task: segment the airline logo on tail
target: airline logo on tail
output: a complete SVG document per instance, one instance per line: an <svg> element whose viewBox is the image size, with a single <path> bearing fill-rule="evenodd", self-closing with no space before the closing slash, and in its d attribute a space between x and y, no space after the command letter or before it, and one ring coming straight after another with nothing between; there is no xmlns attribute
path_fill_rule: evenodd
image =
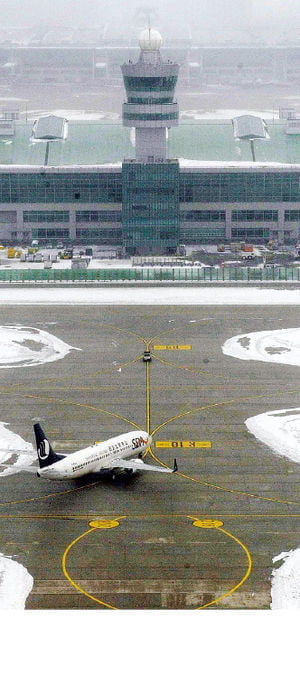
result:
<svg viewBox="0 0 300 685"><path fill-rule="evenodd" d="M43 439L41 443L39 445L37 451L38 457L42 460L46 459L49 456L50 452L50 445L48 440L47 439Z"/></svg>

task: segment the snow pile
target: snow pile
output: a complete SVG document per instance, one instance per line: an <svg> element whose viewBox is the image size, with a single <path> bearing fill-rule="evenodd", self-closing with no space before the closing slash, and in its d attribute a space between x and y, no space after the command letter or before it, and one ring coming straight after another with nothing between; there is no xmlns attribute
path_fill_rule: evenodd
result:
<svg viewBox="0 0 300 685"><path fill-rule="evenodd" d="M36 452L35 452L32 444L24 440L18 435L9 430L5 426L9 424L0 423L0 465L3 465L10 460L10 461L16 457L12 467L6 465L3 471L0 472L0 477L3 477L20 472L33 463L36 459Z"/></svg>
<svg viewBox="0 0 300 685"><path fill-rule="evenodd" d="M295 408L267 412L249 418L245 422L248 429L257 439L267 445L279 455L287 458L295 462L300 463L300 407Z"/></svg>
<svg viewBox="0 0 300 685"><path fill-rule="evenodd" d="M244 360L254 360L267 362L271 362L300 366L300 328L292 328L290 329L284 329L269 331L261 331L248 333L230 338L225 343L222 348L224 354Z"/></svg>
<svg viewBox="0 0 300 685"><path fill-rule="evenodd" d="M148 287L142 286L127 287L123 285L119 287L110 287L106 288L98 287L87 288L83 287L74 288L70 287L40 288L36 286L32 288L24 286L17 288L1 288L1 305L40 305L44 304L53 305L120 305L206 305L264 305L300 305L300 290L239 287Z"/></svg>
<svg viewBox="0 0 300 685"><path fill-rule="evenodd" d="M0 553L0 609L24 609L26 600L33 587L33 577L31 576L23 565L5 556Z"/></svg>
<svg viewBox="0 0 300 685"><path fill-rule="evenodd" d="M260 117L264 119L279 119L279 115L278 111L270 110L266 110L262 111L241 109L242 110L230 109L218 109L210 111L206 111L197 109L190 109L188 110L183 110L180 112L181 118L186 118L198 120L200 119L209 120L226 120L226 119L230 120L235 117L243 115L250 115Z"/></svg>
<svg viewBox="0 0 300 685"><path fill-rule="evenodd" d="M20 366L34 366L55 361L64 357L68 354L71 349L79 349L70 346L51 334L36 328L29 328L21 326L0 326L0 368L12 368Z"/></svg>
<svg viewBox="0 0 300 685"><path fill-rule="evenodd" d="M272 601L271 604L271 609L290 609L295 610L300 609L300 548L284 552L273 558L273 563L283 560L282 566L272 571L271 592Z"/></svg>

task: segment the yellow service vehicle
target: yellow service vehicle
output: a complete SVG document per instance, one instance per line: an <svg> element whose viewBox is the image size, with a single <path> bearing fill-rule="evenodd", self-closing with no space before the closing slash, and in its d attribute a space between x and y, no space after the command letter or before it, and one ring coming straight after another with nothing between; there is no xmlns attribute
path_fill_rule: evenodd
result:
<svg viewBox="0 0 300 685"><path fill-rule="evenodd" d="M16 248L12 247L9 247L7 251L7 257L10 258L20 258L22 253L22 251Z"/></svg>

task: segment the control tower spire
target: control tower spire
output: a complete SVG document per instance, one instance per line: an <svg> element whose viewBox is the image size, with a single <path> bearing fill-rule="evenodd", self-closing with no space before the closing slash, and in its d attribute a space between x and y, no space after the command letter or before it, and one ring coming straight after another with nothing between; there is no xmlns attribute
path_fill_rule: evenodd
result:
<svg viewBox="0 0 300 685"><path fill-rule="evenodd" d="M178 125L179 110L178 105L174 100L174 93L178 76L179 65L169 61L165 62L161 59L160 49L163 39L158 31L149 27L142 31L139 38L139 43L141 51L138 61L134 63L129 62L122 65L122 73L128 101L123 106L123 125L127 127L134 127L136 131L136 160L142 162L155 162L165 160L167 155L166 150L166 129Z"/></svg>

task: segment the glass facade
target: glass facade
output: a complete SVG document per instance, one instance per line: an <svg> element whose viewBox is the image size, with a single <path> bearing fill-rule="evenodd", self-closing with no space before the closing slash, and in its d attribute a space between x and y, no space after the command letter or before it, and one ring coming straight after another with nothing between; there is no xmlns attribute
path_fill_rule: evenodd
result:
<svg viewBox="0 0 300 685"><path fill-rule="evenodd" d="M78 223L95 222L99 221L100 222L121 222L122 218L122 212L120 211L109 210L107 211L102 210L96 211L88 211L85 210L81 211L76 211L76 222Z"/></svg>
<svg viewBox="0 0 300 685"><path fill-rule="evenodd" d="M49 228L33 228L32 231L32 239L40 239L44 240L51 239L64 239L69 238L69 229L63 228L65 229Z"/></svg>
<svg viewBox="0 0 300 685"><path fill-rule="evenodd" d="M199 244L208 240L209 241L211 240L220 241L225 239L225 227L203 226L192 227L190 226L181 226L180 235L180 240L182 243L193 244Z"/></svg>
<svg viewBox="0 0 300 685"><path fill-rule="evenodd" d="M57 238L124 246L129 254L172 254L180 243L195 244L208 241L221 242L225 240L261 241L273 238L288 242L297 241L300 222L300 172L245 170L225 172L217 169L195 170L179 169L178 160L139 162L128 159L120 170L75 172L71 169L60 173L36 170L32 173L23 171L0 173L0 221L2 238L17 239L26 229L31 237L50 241ZM184 203L180 212L180 200Z"/></svg>
<svg viewBox="0 0 300 685"><path fill-rule="evenodd" d="M269 222L278 222L278 211L274 210L233 210L232 213L232 222L242 221L241 222L247 221L254 222L252 221L262 222L260 221Z"/></svg>
<svg viewBox="0 0 300 685"><path fill-rule="evenodd" d="M242 227L244 228L232 228L232 238L234 238L249 241L259 240L259 241L263 240L267 240L271 237L270 230L264 227L259 228L255 227L256 228L246 227L248 228Z"/></svg>
<svg viewBox="0 0 300 685"><path fill-rule="evenodd" d="M42 172L36 173L0 173L0 203L38 203L89 202L122 202L122 178L120 173L73 173L75 172L54 174Z"/></svg>
<svg viewBox="0 0 300 685"><path fill-rule="evenodd" d="M286 210L284 214L284 217L285 221L293 221L297 222L300 221L300 210Z"/></svg>
<svg viewBox="0 0 300 685"><path fill-rule="evenodd" d="M23 222L40 223L69 223L69 211L23 211Z"/></svg>
<svg viewBox="0 0 300 685"><path fill-rule="evenodd" d="M156 77L142 76L127 76L123 75L124 83L127 94L131 91L138 91L150 93L152 91L156 92L159 91L163 92L168 91L171 93L170 98L172 98L167 101L172 101L173 93L175 89L177 80L177 76L160 76ZM128 98L128 102L132 102L129 96Z"/></svg>
<svg viewBox="0 0 300 685"><path fill-rule="evenodd" d="M85 243L89 243L93 242L100 243L104 245L122 245L122 232L121 228L117 229L100 228L99 226L90 226L87 228L76 228L76 240Z"/></svg>
<svg viewBox="0 0 300 685"><path fill-rule="evenodd" d="M123 112L123 120L146 121L155 121L174 120L178 120L178 112L152 113L142 113L130 111L131 112Z"/></svg>
<svg viewBox="0 0 300 685"><path fill-rule="evenodd" d="M253 171L249 172L205 173L200 172L188 173L181 172L180 179L180 202L187 202L300 202L300 172L289 173L265 172L260 173Z"/></svg>
<svg viewBox="0 0 300 685"><path fill-rule="evenodd" d="M123 163L123 213L122 218L123 242L129 254L165 253L174 253L179 242L179 163L175 161L167 161L163 163Z"/></svg>
<svg viewBox="0 0 300 685"><path fill-rule="evenodd" d="M225 211L197 210L185 210L180 213L180 217L181 221L200 222L225 222Z"/></svg>

